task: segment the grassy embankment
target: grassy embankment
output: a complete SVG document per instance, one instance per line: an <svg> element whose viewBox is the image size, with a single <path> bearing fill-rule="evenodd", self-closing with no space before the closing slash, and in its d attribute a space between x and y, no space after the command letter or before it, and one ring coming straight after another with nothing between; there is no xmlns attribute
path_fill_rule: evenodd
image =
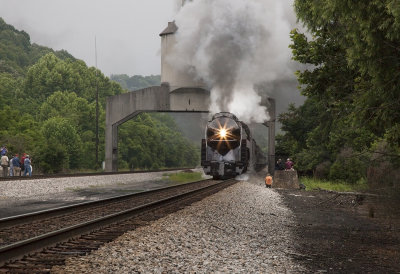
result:
<svg viewBox="0 0 400 274"><path fill-rule="evenodd" d="M299 180L306 186L306 190L311 190L320 189L336 191L343 192L354 192L366 190L368 189L368 186L365 181L361 181L356 184L351 184L344 182L328 181L315 179L307 177L303 177Z"/></svg>
<svg viewBox="0 0 400 274"><path fill-rule="evenodd" d="M202 174L199 172L189 172L191 173L185 172L181 172L177 173L171 173L165 174L162 176L167 177L167 179L173 182L181 183L185 183L202 180Z"/></svg>

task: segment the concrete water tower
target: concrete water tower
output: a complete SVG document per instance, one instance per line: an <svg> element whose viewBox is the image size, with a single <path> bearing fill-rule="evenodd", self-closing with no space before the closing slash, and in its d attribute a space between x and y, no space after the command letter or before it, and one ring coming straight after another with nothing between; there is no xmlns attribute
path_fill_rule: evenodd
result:
<svg viewBox="0 0 400 274"><path fill-rule="evenodd" d="M183 70L171 64L170 56L172 55L177 56L176 47L176 35L179 30L175 23L176 22L169 22L167 28L160 33L161 41L161 84L167 86L168 86L170 94L170 106L171 110L192 110L196 111L208 110L210 99L210 92L204 83L196 78L196 76L188 70ZM186 1L182 0L182 7Z"/></svg>

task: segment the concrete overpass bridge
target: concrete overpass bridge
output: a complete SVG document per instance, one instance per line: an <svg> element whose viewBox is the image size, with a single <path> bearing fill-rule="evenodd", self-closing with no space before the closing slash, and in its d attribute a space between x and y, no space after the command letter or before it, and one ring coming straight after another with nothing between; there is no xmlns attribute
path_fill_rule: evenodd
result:
<svg viewBox="0 0 400 274"><path fill-rule="evenodd" d="M107 98L106 113L105 160L105 167L106 171L118 171L118 127L127 121L133 118L143 112L185 112L189 113L202 112L208 112L208 106L210 92L202 88L184 89L179 89L171 92L168 85L162 85L159 87L152 87ZM268 136L264 136L268 139L268 158L269 166L269 170L272 174L274 170L275 156L275 102L271 97L262 103L268 108L271 119L263 124L268 127Z"/></svg>
<svg viewBox="0 0 400 274"><path fill-rule="evenodd" d="M169 22L167 28L160 34L161 38L161 86L151 87L118 95L107 97L106 108L105 160L105 171L118 171L118 127L127 121L144 112L208 112L210 100L210 92L204 84L196 79L188 72L183 72L173 67L167 62L167 58L174 49L176 42L175 34L178 29L174 22ZM263 124L268 127L268 153L269 171L272 175L274 171L275 155L275 99L269 98L264 100L261 104L267 107L271 119Z"/></svg>

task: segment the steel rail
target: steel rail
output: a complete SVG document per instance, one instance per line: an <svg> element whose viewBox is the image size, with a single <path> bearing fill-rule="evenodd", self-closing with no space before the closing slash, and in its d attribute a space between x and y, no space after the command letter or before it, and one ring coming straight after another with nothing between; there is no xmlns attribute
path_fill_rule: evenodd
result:
<svg viewBox="0 0 400 274"><path fill-rule="evenodd" d="M11 260L21 258L25 255L45 248L67 240L73 238L83 235L107 226L133 217L137 215L145 213L172 203L192 197L211 190L220 188L231 185L238 181L231 179L213 185L204 187L193 191L163 199L120 212L112 214L93 220L76 225L65 228L29 239L25 240L0 248L0 266Z"/></svg>
<svg viewBox="0 0 400 274"><path fill-rule="evenodd" d="M56 208L38 211L19 215L2 218L0 218L0 230L11 226L25 224L33 221L37 221L52 217L61 215L73 212L77 210L81 210L102 205L102 206L130 199L134 197L137 198L147 195L156 193L161 192L166 190L177 189L183 186L183 184L163 187L151 190L117 196L99 200L79 203L71 205L58 207ZM211 179L196 181L184 184L184 185L188 186L193 185L211 180Z"/></svg>

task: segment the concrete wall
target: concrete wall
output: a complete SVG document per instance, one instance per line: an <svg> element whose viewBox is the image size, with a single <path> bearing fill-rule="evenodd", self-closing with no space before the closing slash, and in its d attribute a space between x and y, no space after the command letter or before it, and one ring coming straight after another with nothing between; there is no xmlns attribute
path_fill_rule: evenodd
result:
<svg viewBox="0 0 400 274"><path fill-rule="evenodd" d="M297 171L293 170L277 170L274 172L273 181L273 188L295 189L299 189L299 181L297 173Z"/></svg>
<svg viewBox="0 0 400 274"><path fill-rule="evenodd" d="M175 110L198 111L207 111L209 107L210 99L210 91L200 88L180 88L175 90L170 93L170 106L171 110Z"/></svg>
<svg viewBox="0 0 400 274"><path fill-rule="evenodd" d="M155 86L135 91L113 96L107 98L106 115L106 124L113 124L130 115L133 111L138 110L169 110L169 88L166 86Z"/></svg>
<svg viewBox="0 0 400 274"><path fill-rule="evenodd" d="M160 87L153 87L118 95L112 96L107 98L106 107L106 123L105 146L105 171L117 171L118 147L118 126L142 112L147 111L170 111L169 90L168 86L162 86Z"/></svg>

